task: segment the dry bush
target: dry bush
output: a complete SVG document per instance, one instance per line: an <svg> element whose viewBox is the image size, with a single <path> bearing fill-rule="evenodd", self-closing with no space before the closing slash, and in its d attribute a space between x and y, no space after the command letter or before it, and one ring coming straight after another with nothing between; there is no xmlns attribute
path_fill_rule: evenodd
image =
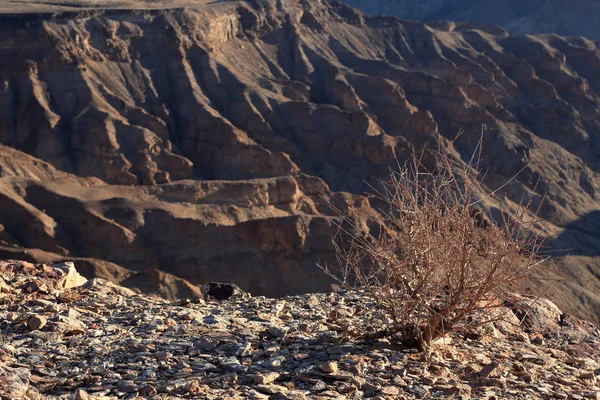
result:
<svg viewBox="0 0 600 400"><path fill-rule="evenodd" d="M361 335L367 337L393 336L399 341L425 349L436 339L448 333L477 327L501 318L502 294L514 284L529 278L541 262L538 255L542 242L535 229L539 221L528 212L528 204L522 203L516 212L499 223L487 223L474 207L493 192L481 197L481 185L476 171L478 162L461 163L452 158L448 152L437 151L437 167L426 171L419 158L415 156L407 163L390 174L390 179L371 195L375 203L383 204L380 211L385 221L385 227L381 233L374 235L349 218L343 218L334 242L337 252L337 265L321 266L325 271L345 287L361 289L376 305L382 326L369 333L362 327Z"/></svg>

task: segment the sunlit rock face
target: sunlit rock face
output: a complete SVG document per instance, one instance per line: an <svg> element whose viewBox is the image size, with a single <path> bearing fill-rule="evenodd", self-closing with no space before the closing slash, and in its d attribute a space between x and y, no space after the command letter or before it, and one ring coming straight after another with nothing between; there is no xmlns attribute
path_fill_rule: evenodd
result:
<svg viewBox="0 0 600 400"><path fill-rule="evenodd" d="M468 162L483 132L483 158L478 166L486 189L500 190L480 204L493 219L515 210L515 203L531 199L540 216L551 222L547 234L553 247L572 251L558 254L550 274L569 277L561 307L592 318L600 308L596 231L589 227L599 203L599 52L594 41L578 37L544 36L512 36L499 26L447 23L404 22L391 17L369 17L337 1L263 1L179 2L165 4L153 2L154 10L143 10L144 3L120 3L121 10L89 11L85 1L76 11L70 3L35 5L23 1L1 6L0 33L0 255L47 262L77 258L88 268L82 273L153 290L159 285L164 296L174 297L193 286L211 281L236 283L242 290L274 296L331 289L331 283L315 264L334 259L331 239L337 229L331 205L362 220L366 229L377 229L380 219L363 193L413 152L443 145L457 160Z"/></svg>

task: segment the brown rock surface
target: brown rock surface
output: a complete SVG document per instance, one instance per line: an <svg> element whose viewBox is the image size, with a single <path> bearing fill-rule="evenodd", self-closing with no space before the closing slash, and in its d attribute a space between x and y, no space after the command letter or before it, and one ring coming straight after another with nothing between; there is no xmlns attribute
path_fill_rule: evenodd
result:
<svg viewBox="0 0 600 400"><path fill-rule="evenodd" d="M60 279L53 268L21 262L0 262L0 273L7 278L0 305L0 398L28 400L47 399L115 400L127 398L184 399L344 399L495 398L502 399L599 398L598 376L600 372L600 332L580 319L560 328L541 318L545 343L540 345L514 339L527 334L531 326L509 324L511 331L494 337L484 334L475 339L468 332L451 334L451 344L434 346L427 355L404 347L388 339L361 340L347 334L346 328L381 322L383 317L368 297L357 291L296 296L274 299L257 296L239 296L223 301L189 302L170 302L157 296L141 295L97 277L78 287L47 292L24 290L29 287L58 288ZM547 315L544 310L557 308L550 301L536 302L517 296L521 301L502 311L510 313L526 308L540 316ZM41 330L31 331L27 326L27 315L44 315L49 325ZM332 312L344 310L344 316L333 324L323 324ZM316 298L322 307L310 308L310 298ZM285 336L269 334L273 329L286 332ZM312 326L308 331L299 328L303 324Z"/></svg>
<svg viewBox="0 0 600 400"><path fill-rule="evenodd" d="M191 296L196 297L199 289L194 286L211 281L234 281L247 291L272 295L281 295L329 289L329 282L320 276L316 263L332 256L329 239L336 229L331 218L320 215L316 209L327 209L319 195L330 197L327 191L306 196L299 187L314 178L298 176L266 179L242 182L206 181L185 181L154 187L143 186L121 187L106 185L87 187L52 182L30 181L12 182L9 189L0 195L15 198L14 204L23 204L23 214L16 213L14 207L2 209L7 225L16 229L31 229L33 223L39 224L40 231L21 236L19 245L5 245L5 255L12 258L22 253L26 258L49 262L70 259L83 263L82 273L87 277L100 276L146 291L158 292L170 298ZM342 208L365 215L373 212L354 195L330 199ZM35 250L19 253L21 246ZM26 193L24 197L18 194L21 189ZM125 271L119 265L129 267ZM87 258L79 261L78 256Z"/></svg>
<svg viewBox="0 0 600 400"><path fill-rule="evenodd" d="M43 316L35 315L30 318L27 324L28 328L32 330L39 330L43 328L47 323L47 319Z"/></svg>
<svg viewBox="0 0 600 400"><path fill-rule="evenodd" d="M170 297L193 293L197 283L231 281L253 294L281 295L329 289L329 284L314 264L332 257L330 238L335 229L327 201L375 226L377 217L363 197L329 190L362 194L368 182L382 176L413 150L441 143L467 162L483 129L485 158L481 164L489 191L502 187L496 197L486 199L481 206L494 218L524 198L531 198L535 208L546 193L540 215L553 221L547 232L555 249L573 249L552 263L547 275L571 278L560 285L559 294L548 293L567 311L599 320L600 306L597 251L600 241L595 221L600 193L598 65L600 53L594 41L560 36L510 36L498 28L457 24L432 26L385 17L368 17L338 2L274 1L122 2L113 10L100 11L111 4L99 1L30 2L23 0L1 5L0 32L0 144L0 256L52 263L69 259L82 263L85 277L101 276L145 290L157 290ZM462 129L467 132L452 144L446 141Z"/></svg>

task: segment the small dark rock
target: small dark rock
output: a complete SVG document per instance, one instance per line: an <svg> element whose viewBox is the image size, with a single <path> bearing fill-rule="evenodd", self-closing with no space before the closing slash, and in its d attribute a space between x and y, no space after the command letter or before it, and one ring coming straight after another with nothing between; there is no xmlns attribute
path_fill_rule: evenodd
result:
<svg viewBox="0 0 600 400"><path fill-rule="evenodd" d="M201 290L206 300L212 299L218 301L227 300L236 295L246 296L246 293L240 289L237 285L230 283L224 283L210 282L202 286Z"/></svg>

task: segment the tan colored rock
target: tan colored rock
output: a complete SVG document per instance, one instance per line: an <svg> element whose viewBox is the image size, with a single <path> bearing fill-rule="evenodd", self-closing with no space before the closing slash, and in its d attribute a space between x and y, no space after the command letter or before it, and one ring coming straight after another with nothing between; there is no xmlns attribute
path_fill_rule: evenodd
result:
<svg viewBox="0 0 600 400"><path fill-rule="evenodd" d="M10 292L10 288L6 283L3 278L0 277L0 293L6 293Z"/></svg>
<svg viewBox="0 0 600 400"><path fill-rule="evenodd" d="M326 373L335 374L338 370L338 365L336 362L332 361L328 361L321 365L320 369L324 372Z"/></svg>
<svg viewBox="0 0 600 400"><path fill-rule="evenodd" d="M87 281L83 286L85 289L95 291L102 293L106 295L115 294L126 297L130 297L135 295L135 292L129 289L115 284L111 282L104 279L99 278L95 278Z"/></svg>
<svg viewBox="0 0 600 400"><path fill-rule="evenodd" d="M186 390L189 393L193 394L197 394L202 392L202 389L198 380L193 380L187 385Z"/></svg>
<svg viewBox="0 0 600 400"><path fill-rule="evenodd" d="M47 324L47 320L44 316L40 315L33 315L29 320L27 324L30 330L39 330L43 329L46 325Z"/></svg>
<svg viewBox="0 0 600 400"><path fill-rule="evenodd" d="M74 400L89 400L90 398L90 397L86 391L80 389L76 391L75 394Z"/></svg>
<svg viewBox="0 0 600 400"><path fill-rule="evenodd" d="M260 384L257 386L257 390L262 393L273 395L287 392L289 389L285 387L280 385L268 384Z"/></svg>
<svg viewBox="0 0 600 400"><path fill-rule="evenodd" d="M497 387L502 388L506 387L506 380L502 378L496 378L480 377L477 382L479 386L493 387Z"/></svg>
<svg viewBox="0 0 600 400"><path fill-rule="evenodd" d="M57 322L53 322L52 325L53 330L60 332L64 336L72 336L82 334L87 331L87 326L81 321L75 318L62 316L59 316Z"/></svg>
<svg viewBox="0 0 600 400"><path fill-rule="evenodd" d="M157 395L158 391L157 390L154 386L150 385L146 385L146 386L141 387L138 392L140 396L152 397L156 395Z"/></svg>
<svg viewBox="0 0 600 400"><path fill-rule="evenodd" d="M257 384L261 384L264 385L272 383L277 379L279 378L280 374L276 372L268 372L270 373L265 373L257 374L254 379L254 380Z"/></svg>
<svg viewBox="0 0 600 400"><path fill-rule="evenodd" d="M497 376L499 375L499 368L500 364L499 363L495 361L487 365L477 373L480 377L484 377L485 378Z"/></svg>
<svg viewBox="0 0 600 400"><path fill-rule="evenodd" d="M316 295L311 295L308 300L307 303L308 306L312 308L317 307L321 303L319 299Z"/></svg>
<svg viewBox="0 0 600 400"><path fill-rule="evenodd" d="M380 389L380 393L390 396L396 396L400 393L400 389L394 386L385 386Z"/></svg>
<svg viewBox="0 0 600 400"><path fill-rule="evenodd" d="M452 338L447 335L436 339L432 341L432 345L437 347L451 345L452 343Z"/></svg>
<svg viewBox="0 0 600 400"><path fill-rule="evenodd" d="M56 284L56 289L68 289L80 286L86 283L87 279L80 275L76 269L73 262L64 262L52 265L52 267L62 271L64 275Z"/></svg>

